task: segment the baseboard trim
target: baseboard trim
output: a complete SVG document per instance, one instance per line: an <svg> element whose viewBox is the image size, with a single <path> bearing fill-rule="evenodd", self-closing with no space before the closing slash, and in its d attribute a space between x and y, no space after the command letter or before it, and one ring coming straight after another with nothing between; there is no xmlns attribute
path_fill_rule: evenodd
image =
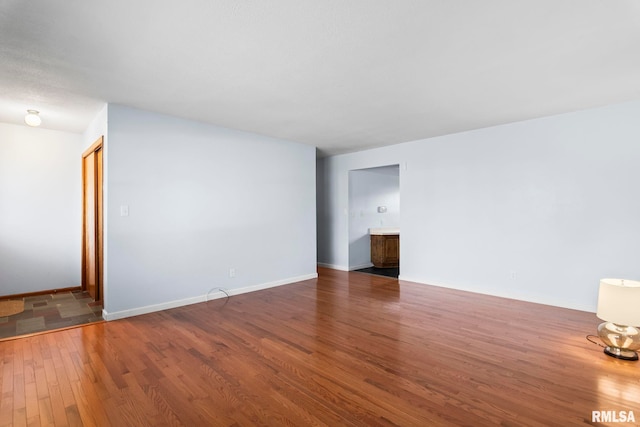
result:
<svg viewBox="0 0 640 427"><path fill-rule="evenodd" d="M72 287L55 289L38 291L26 293L7 295L0 296L0 300L11 299L15 299L35 296L53 294L65 292L79 291L83 289L79 286L76 287Z"/></svg>
<svg viewBox="0 0 640 427"><path fill-rule="evenodd" d="M320 267L326 268L343 271L349 271L348 267L343 266L339 265L324 263L317 263L317 266Z"/></svg>
<svg viewBox="0 0 640 427"><path fill-rule="evenodd" d="M542 298L532 298L514 293L504 292L492 292L475 289L438 282L422 279L413 278L401 275L400 275L398 280L416 283L418 284L450 289L482 295L487 295L502 298L528 302L537 304L546 305L563 308L593 313L594 312L593 308L585 305L577 304L567 304L566 302Z"/></svg>
<svg viewBox="0 0 640 427"><path fill-rule="evenodd" d="M357 266L349 267L349 271L353 271L361 269L373 267L374 266L373 263L368 263Z"/></svg>
<svg viewBox="0 0 640 427"><path fill-rule="evenodd" d="M200 296L171 301L163 303L151 305L130 309L110 313L103 309L103 318L108 321L116 320L159 311L161 311L206 301L206 295L202 295Z"/></svg>
<svg viewBox="0 0 640 427"><path fill-rule="evenodd" d="M219 288L214 288L203 295L177 300L119 311L113 312L108 312L103 309L102 314L103 318L107 321L117 320L126 318L179 307L226 297L224 292L213 292ZM226 293L230 296L238 295L284 285L291 284L307 280L318 278L318 273L316 273L255 285L239 288L225 289Z"/></svg>

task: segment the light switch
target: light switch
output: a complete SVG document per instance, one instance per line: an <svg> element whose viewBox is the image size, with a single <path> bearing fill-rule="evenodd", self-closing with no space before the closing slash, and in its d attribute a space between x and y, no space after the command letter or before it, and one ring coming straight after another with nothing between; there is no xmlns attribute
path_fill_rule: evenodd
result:
<svg viewBox="0 0 640 427"><path fill-rule="evenodd" d="M127 205L121 205L120 208L120 215L121 217L125 217L129 216L129 206Z"/></svg>

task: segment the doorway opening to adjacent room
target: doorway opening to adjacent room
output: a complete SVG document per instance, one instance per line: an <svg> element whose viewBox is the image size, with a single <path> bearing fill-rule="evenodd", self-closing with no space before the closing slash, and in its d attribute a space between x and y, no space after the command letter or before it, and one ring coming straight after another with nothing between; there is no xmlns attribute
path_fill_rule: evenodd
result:
<svg viewBox="0 0 640 427"><path fill-rule="evenodd" d="M349 270L398 278L399 274L399 241L400 219L400 168L398 164L354 170L349 171L349 210L348 228L349 238Z"/></svg>

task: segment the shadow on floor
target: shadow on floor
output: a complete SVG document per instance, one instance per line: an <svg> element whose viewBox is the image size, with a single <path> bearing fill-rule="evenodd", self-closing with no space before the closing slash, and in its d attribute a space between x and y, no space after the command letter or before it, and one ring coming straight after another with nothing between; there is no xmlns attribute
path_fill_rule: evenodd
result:
<svg viewBox="0 0 640 427"><path fill-rule="evenodd" d="M86 291L76 291L72 292L62 292L54 294L32 296L23 298L24 302L24 312L5 317L0 317L0 340L40 332L76 326L95 322L102 321L102 305L94 301Z"/></svg>

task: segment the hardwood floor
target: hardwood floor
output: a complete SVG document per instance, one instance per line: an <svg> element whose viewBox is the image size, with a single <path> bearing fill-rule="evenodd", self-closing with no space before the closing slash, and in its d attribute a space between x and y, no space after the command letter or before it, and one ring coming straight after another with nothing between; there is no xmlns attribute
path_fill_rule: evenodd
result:
<svg viewBox="0 0 640 427"><path fill-rule="evenodd" d="M591 424L591 413L596 410L633 411L640 420L640 365L607 357L599 348L584 339L600 323L594 314L415 284L367 274L320 269L318 279L146 315L0 343L0 425L175 426L245 425L450 426L460 425L559 426Z"/></svg>

